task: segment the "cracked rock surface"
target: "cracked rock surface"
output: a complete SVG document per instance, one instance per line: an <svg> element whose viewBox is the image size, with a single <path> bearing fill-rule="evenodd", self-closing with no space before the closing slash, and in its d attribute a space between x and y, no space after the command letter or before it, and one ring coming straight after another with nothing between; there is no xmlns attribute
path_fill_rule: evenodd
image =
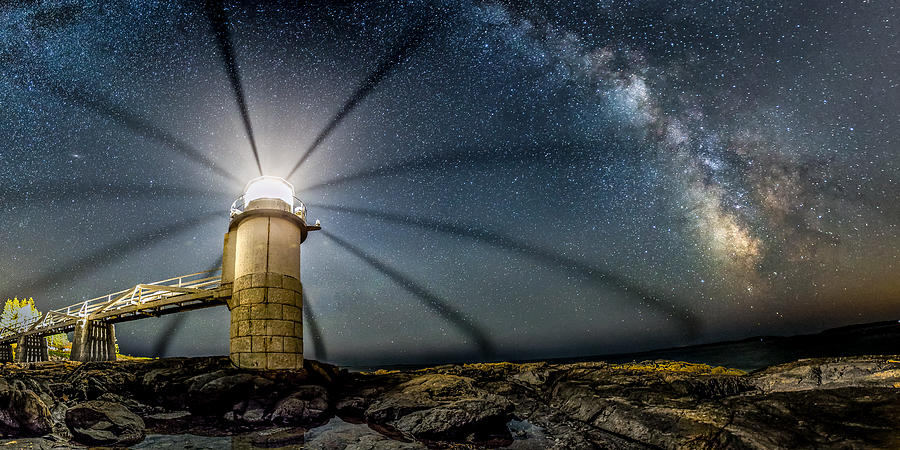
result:
<svg viewBox="0 0 900 450"><path fill-rule="evenodd" d="M800 360L749 373L703 365L665 361L618 364L590 362L568 364L510 363L447 365L418 370L351 373L309 360L303 371L251 372L232 368L227 358L189 358L91 363L55 362L1 365L0 374L0 444L14 443L27 448L61 448L85 445L136 445L140 448L191 446L197 448L259 447L264 448L368 448L391 449L428 448L611 448L615 449L678 448L900 448L900 356L865 356Z"/></svg>

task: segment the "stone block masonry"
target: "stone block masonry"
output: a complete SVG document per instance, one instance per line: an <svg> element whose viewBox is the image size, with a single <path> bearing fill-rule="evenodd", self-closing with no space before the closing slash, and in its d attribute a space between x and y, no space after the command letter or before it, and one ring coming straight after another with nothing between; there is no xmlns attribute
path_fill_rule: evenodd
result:
<svg viewBox="0 0 900 450"><path fill-rule="evenodd" d="M230 353L231 359L238 366L244 368L274 370L299 368L303 365L302 312L302 287L299 279L287 275L269 272L245 274L234 280L234 289L229 304L232 319L230 333L231 346Z"/></svg>
<svg viewBox="0 0 900 450"><path fill-rule="evenodd" d="M309 229L301 215L294 213L293 205L280 197L274 198L263 197L248 201L242 212L234 214L224 241L223 258L223 283L230 280L232 296L227 300L231 316L230 337L230 356L233 363L239 368L266 370L299 369L303 367L302 287L300 280L300 247ZM233 259L233 263L224 264L226 259Z"/></svg>

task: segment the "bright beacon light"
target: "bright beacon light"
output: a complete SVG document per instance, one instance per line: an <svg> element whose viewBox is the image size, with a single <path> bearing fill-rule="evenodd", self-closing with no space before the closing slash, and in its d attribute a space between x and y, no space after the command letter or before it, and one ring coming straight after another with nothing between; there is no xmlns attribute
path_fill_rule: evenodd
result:
<svg viewBox="0 0 900 450"><path fill-rule="evenodd" d="M263 176L249 181L244 191L243 198L245 204L249 204L252 201L258 199L281 199L293 208L294 192L293 186L283 178L272 176Z"/></svg>

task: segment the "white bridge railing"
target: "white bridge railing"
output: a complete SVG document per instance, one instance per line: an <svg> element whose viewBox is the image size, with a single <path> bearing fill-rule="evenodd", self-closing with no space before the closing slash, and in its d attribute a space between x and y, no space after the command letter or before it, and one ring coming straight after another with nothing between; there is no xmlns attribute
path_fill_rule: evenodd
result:
<svg viewBox="0 0 900 450"><path fill-rule="evenodd" d="M219 287L222 277L216 274L221 269L215 269L210 271L199 272L149 283L137 284L133 288L111 293L62 308L56 309L26 322L0 328L0 341L19 334L65 327L80 319L114 316L116 312L127 308L129 311L140 310L141 305L171 297L193 294L202 294L209 293Z"/></svg>
<svg viewBox="0 0 900 450"><path fill-rule="evenodd" d="M36 323L40 321L42 317L40 316L35 316L19 323L12 324L0 327L0 339L4 338L21 333L33 327Z"/></svg>

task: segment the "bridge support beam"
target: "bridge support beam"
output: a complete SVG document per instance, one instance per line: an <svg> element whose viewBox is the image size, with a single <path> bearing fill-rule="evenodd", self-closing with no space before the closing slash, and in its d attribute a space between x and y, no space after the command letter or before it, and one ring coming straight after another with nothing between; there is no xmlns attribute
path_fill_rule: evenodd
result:
<svg viewBox="0 0 900 450"><path fill-rule="evenodd" d="M17 345L15 358L16 362L28 362L49 361L49 350L46 337L38 335L28 335L19 338Z"/></svg>
<svg viewBox="0 0 900 450"><path fill-rule="evenodd" d="M13 362L13 353L12 344L6 343L8 344L0 344L0 363L4 363Z"/></svg>
<svg viewBox="0 0 900 450"><path fill-rule="evenodd" d="M227 302L231 313L230 356L233 363L240 368L274 370L303 368L302 288L300 280L300 245L309 229L302 218L292 213L290 204L278 199L260 199L250 202L243 212L234 217L229 228L222 266L233 271L232 297ZM224 261L231 256L234 260L233 266Z"/></svg>
<svg viewBox="0 0 900 450"><path fill-rule="evenodd" d="M76 324L70 359L74 361L116 361L116 347L115 329L113 324L100 321L94 321L86 319L79 319Z"/></svg>

